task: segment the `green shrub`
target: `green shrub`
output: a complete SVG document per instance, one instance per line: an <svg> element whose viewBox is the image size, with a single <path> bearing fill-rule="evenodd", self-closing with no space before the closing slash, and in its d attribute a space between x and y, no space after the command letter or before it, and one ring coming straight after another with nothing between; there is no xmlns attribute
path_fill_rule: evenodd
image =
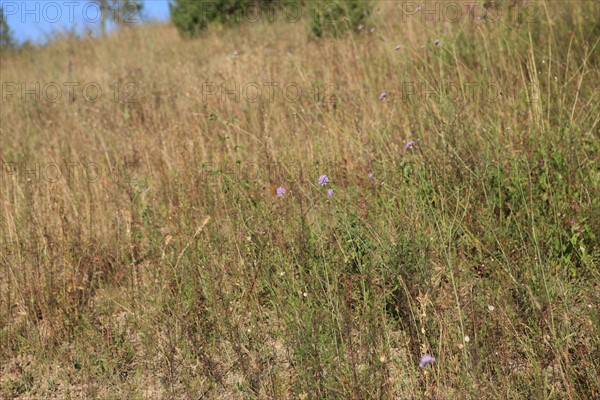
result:
<svg viewBox="0 0 600 400"><path fill-rule="evenodd" d="M9 48L13 48L16 46L12 31L9 27L3 13L3 8L0 7L0 48L4 49Z"/></svg>
<svg viewBox="0 0 600 400"><path fill-rule="evenodd" d="M195 37L211 23L216 22L228 25L234 25L242 21L246 20L250 21L255 20L256 6L258 6L261 13L260 18L269 19L270 14L264 11L270 10L274 10L281 1L273 0L175 0L170 4L171 20L181 34L191 37Z"/></svg>
<svg viewBox="0 0 600 400"><path fill-rule="evenodd" d="M340 0L336 1L316 1L311 3L311 10L310 29L311 33L318 37L328 36L326 35L337 36L343 33L354 30L357 31L365 28L370 13L371 7L370 1L366 0Z"/></svg>
<svg viewBox="0 0 600 400"><path fill-rule="evenodd" d="M363 29L368 21L371 5L370 0L338 0L334 1L324 0L309 1L305 0L174 0L170 5L172 22L183 36L195 37L211 23L219 23L231 26L243 21L274 20L278 12L288 7L289 12L291 4L302 8L302 15L309 15L308 21L311 33L318 37L330 35L337 36L347 31ZM261 15L256 15L257 11Z"/></svg>

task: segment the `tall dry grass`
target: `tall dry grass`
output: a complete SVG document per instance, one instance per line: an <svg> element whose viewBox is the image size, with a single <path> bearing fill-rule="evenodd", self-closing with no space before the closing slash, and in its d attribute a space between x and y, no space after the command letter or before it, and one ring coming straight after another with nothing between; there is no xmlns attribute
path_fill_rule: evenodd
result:
<svg viewBox="0 0 600 400"><path fill-rule="evenodd" d="M118 32L105 39L60 39L42 48L2 55L1 79L3 87L0 134L2 144L0 310L1 393L8 398L449 398L592 398L598 395L598 264L600 260L598 204L599 37L598 2L537 2L525 23L506 13L502 23L463 17L459 23L403 17L401 3L377 2L373 17L376 31L318 41L308 35L305 23L244 24L232 29L214 27L198 40L184 41L170 25L143 26ZM254 82L264 89L258 103L244 98L241 88ZM97 102L87 101L79 88L93 82L103 90ZM230 88L240 85L240 97L206 94L224 82ZM42 91L52 81L62 88L62 99L53 104ZM39 96L10 92L19 84L40 85ZM316 178L327 173L335 194L328 199ZM303 90L297 101L287 101L280 89L284 85ZM417 362L424 353L434 354L438 362L421 371ZM288 190L281 200L274 193L279 185ZM69 97L66 82L80 84Z"/></svg>

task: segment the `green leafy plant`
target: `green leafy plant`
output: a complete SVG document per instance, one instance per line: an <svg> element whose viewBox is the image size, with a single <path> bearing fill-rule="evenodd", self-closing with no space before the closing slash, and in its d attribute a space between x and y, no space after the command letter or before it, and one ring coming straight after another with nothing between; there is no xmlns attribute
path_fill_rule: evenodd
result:
<svg viewBox="0 0 600 400"><path fill-rule="evenodd" d="M250 0L175 0L170 4L171 18L172 22L183 36L193 37L197 36L200 32L207 28L208 24L215 22L230 25L234 25L246 19L250 20L257 7L262 11L269 9L274 9L277 5L276 0L264 0L260 1Z"/></svg>
<svg viewBox="0 0 600 400"><path fill-rule="evenodd" d="M4 15L3 8L0 7L0 49L13 48L16 46L15 40L14 39L13 34L8 24Z"/></svg>
<svg viewBox="0 0 600 400"><path fill-rule="evenodd" d="M350 31L358 31L365 29L371 9L371 2L363 0L349 0L347 1L328 2L320 1L311 3L311 17L309 26L312 34L318 37L329 36L338 36L343 33Z"/></svg>

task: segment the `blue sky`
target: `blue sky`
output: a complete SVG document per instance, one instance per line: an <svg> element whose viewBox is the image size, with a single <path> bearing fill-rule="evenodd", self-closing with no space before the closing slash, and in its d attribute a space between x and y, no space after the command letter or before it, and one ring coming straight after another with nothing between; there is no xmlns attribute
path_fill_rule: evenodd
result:
<svg viewBox="0 0 600 400"><path fill-rule="evenodd" d="M17 41L22 42L29 40L36 43L45 43L47 37L57 30L74 29L78 32L83 32L90 29L96 34L100 32L100 19L99 8L92 4L90 0L0 0L0 5L3 9L9 25ZM144 7L141 17L132 12L127 13L127 23L137 23L149 20L168 20L169 16L168 0L142 0Z"/></svg>

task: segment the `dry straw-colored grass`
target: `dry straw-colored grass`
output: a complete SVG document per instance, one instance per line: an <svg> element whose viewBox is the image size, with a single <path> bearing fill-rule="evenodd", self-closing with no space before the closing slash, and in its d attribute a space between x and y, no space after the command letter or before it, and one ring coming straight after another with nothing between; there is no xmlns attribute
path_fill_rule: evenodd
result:
<svg viewBox="0 0 600 400"><path fill-rule="evenodd" d="M501 24L463 17L462 22L403 20L401 2L377 2L372 20L377 30L339 38L313 39L303 23L242 24L232 29L213 27L197 40L182 40L171 25L148 25L113 33L107 38L59 39L42 48L1 55L3 95L10 83L97 83L104 91L98 102L85 101L80 90L56 103L21 95L9 96L1 105L0 264L0 396L11 398L390 398L532 398L581 399L598 397L598 316L599 208L598 198L599 44L598 2L538 2L527 24L508 16ZM265 89L259 103L202 95L208 83L235 85L268 82L301 86L303 95L295 102L285 101L278 89L272 102ZM403 99L409 87L453 90L451 99L420 91ZM336 193L328 201L315 179L328 173ZM427 351L439 362L421 371L417 361ZM276 198L274 189L282 184L288 191L283 199ZM482 89L503 84L501 97ZM119 81L121 98L114 102L114 83ZM133 87L136 102L122 101ZM418 145L405 150L410 139Z"/></svg>

